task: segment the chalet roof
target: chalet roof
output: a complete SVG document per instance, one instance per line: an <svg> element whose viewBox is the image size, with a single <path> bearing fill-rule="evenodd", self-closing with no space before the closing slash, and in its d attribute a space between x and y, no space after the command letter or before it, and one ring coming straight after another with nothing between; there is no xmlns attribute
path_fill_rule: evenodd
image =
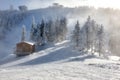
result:
<svg viewBox="0 0 120 80"><path fill-rule="evenodd" d="M36 43L25 41L24 42L29 44L31 45L34 45Z"/></svg>
<svg viewBox="0 0 120 80"><path fill-rule="evenodd" d="M32 45L36 44L33 42L23 41L25 42L19 42L18 44L22 43L26 43Z"/></svg>

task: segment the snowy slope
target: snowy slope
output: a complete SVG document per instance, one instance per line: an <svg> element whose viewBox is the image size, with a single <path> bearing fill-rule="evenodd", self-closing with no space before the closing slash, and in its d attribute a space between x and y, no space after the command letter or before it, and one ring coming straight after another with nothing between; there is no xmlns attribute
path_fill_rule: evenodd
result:
<svg viewBox="0 0 120 80"><path fill-rule="evenodd" d="M5 24L4 26L3 24L3 27L0 26L0 35L2 34L4 34L2 35L6 37L4 39L0 39L0 61L3 57L7 57L6 56L13 53L16 43L17 43L21 40L20 37L21 39L21 34L22 26L25 25L26 27L26 40L29 40L30 38L30 32L32 21L33 16L35 17L35 21L36 23L40 23L43 18L46 21L51 20L49 19L54 20L57 18L58 18L62 17L67 16L68 12L66 13L65 9L63 8L56 9L54 8L45 8L43 9L29 10L23 13L19 11L11 12L7 11L9 12L6 12L6 15L4 15L5 17L2 17L3 21L4 20ZM15 23L11 26L10 27L10 31L6 31L6 33L7 34L1 33L5 30L1 30L1 28L7 29L5 28L7 28L7 24L6 21L9 20L9 16L10 17L10 21L13 22L17 22ZM23 18L22 17L24 18L19 20L19 17ZM0 13L0 17L1 19L1 14ZM4 19L5 18L5 21Z"/></svg>
<svg viewBox="0 0 120 80"><path fill-rule="evenodd" d="M69 63L65 63L53 64L49 64L33 66L20 67L14 68L16 67L12 68L6 68L0 69L0 80L120 80L120 73L119 71L120 69L115 70L113 69L108 69L97 67L95 67L83 64L80 62L71 62Z"/></svg>
<svg viewBox="0 0 120 80"><path fill-rule="evenodd" d="M73 10L65 9L45 8L47 9L33 10L26 12L27 16L20 24L16 25L16 28L15 28L7 35L5 40L4 41L0 41L0 56L4 55L7 57L2 58L1 56L0 61L0 80L120 80L120 62L118 61L114 61L113 62L113 57L110 57L111 60L104 59L93 56L92 55L74 51L72 47L69 44L71 43L68 41L67 40L60 43L58 43L54 45L49 45L43 46L41 47L41 51L37 52L34 53L28 56L22 57L17 57L11 53L14 51L15 44L20 41L21 33L21 27L23 24L26 25L28 34L27 35L27 40L29 40L30 23L32 22L32 17L34 16L36 20L37 24L43 17L46 21L46 19L56 18L66 16L70 19L69 20L68 26L71 27L71 26L74 22L76 20L80 17L80 21L84 21L82 16L79 16L83 14L79 14L78 16L78 13L74 14L72 12ZM119 60L120 58L118 57L119 58L115 58L114 60ZM84 15L88 16L88 12ZM64 15L63 13L64 11Z"/></svg>
<svg viewBox="0 0 120 80"><path fill-rule="evenodd" d="M41 9L31 10L29 10L23 13L19 11L15 11L17 10L10 12L12 11L0 11L0 43L0 60L12 53L16 43L20 41L21 35L21 28L23 24L26 26L27 33L27 40L29 40L29 33L31 25L33 15L35 17L36 23L38 23L42 20L40 19L45 19L45 21L52 19L54 19L53 20L57 18L64 17L68 18L68 26L70 30L73 29L74 25L74 24L78 19L80 23L80 26L84 25L84 23L86 19L88 16L89 14L93 19L94 17L95 21L101 24L102 24L109 30L108 26L109 28L110 26L110 35L116 36L117 39L119 35L118 31L119 25L120 25L118 21L120 21L120 17L118 17L118 13L119 15L120 13L119 9L116 13L116 10L112 9L97 9L90 7L84 6L82 7L77 7L73 8L65 7L49 7ZM10 28L11 31L3 33L4 32L3 28ZM9 22L7 21L12 22L12 26L6 22ZM1 42L1 37L2 39L5 34L5 40L2 40ZM109 14L113 16L111 16L107 15ZM111 31L111 30L114 31L111 33ZM3 20L1 23L2 18ZM113 33L115 33L116 34L112 34ZM119 52L119 51L120 50L116 51ZM112 24L111 22L112 20ZM115 27L116 25L116 29ZM69 32L68 34L70 34ZM2 34L2 38L1 36ZM116 54L115 52L114 54ZM12 30L11 29L12 27ZM117 30L114 30L115 29Z"/></svg>
<svg viewBox="0 0 120 80"><path fill-rule="evenodd" d="M120 62L118 61L114 61L103 59L93 56L86 54L75 52L69 44L69 41L63 41L63 42L55 44L56 45L49 46L45 49L28 56L22 57L19 58L12 55L9 56L3 59L1 63L0 70L0 80L120 80Z"/></svg>

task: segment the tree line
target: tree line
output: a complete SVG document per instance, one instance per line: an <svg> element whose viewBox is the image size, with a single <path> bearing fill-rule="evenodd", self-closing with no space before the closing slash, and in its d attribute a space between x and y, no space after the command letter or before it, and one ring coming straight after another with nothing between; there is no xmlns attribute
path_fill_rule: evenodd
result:
<svg viewBox="0 0 120 80"><path fill-rule="evenodd" d="M54 42L53 43L62 41L66 39L67 29L67 20L68 19L64 18L53 20L45 21L43 18L40 23L35 23L35 19L33 18L32 24L31 27L30 36L30 40L34 41L35 42L37 43L35 44L42 45L43 45L50 42Z"/></svg>
<svg viewBox="0 0 120 80"><path fill-rule="evenodd" d="M91 19L90 15L87 19L87 20L83 26L80 26L79 21L77 21L77 22L72 33L71 41L72 41L74 47L76 47L74 48L79 50L82 51L86 51L88 54L89 52L93 54L93 53L98 52L100 57L102 54L103 53L105 53L107 48L107 44L108 45L106 41L106 34L104 28L104 26L102 25L97 24L93 19Z"/></svg>
<svg viewBox="0 0 120 80"><path fill-rule="evenodd" d="M106 33L104 29L104 26L96 23L96 21L92 19L91 18L89 15L86 21L83 26L80 26L79 21L76 22L74 29L72 32L71 41L72 46L76 49L80 51L82 51L93 54L96 52L99 53L99 56L103 55L103 53L105 53L108 48L107 46L108 46L107 40L106 37ZM67 31L68 31L67 26L67 20L68 19L64 18L53 20L46 21L42 19L40 23L36 23L34 17L33 18L33 19L31 27L30 36L30 40L34 41L37 45L43 45L50 42L54 43L59 42L60 42L66 39Z"/></svg>

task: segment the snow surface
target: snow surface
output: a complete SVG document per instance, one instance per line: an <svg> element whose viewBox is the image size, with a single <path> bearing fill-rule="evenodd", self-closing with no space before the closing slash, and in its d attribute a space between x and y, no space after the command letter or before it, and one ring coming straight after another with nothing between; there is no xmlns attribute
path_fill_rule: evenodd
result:
<svg viewBox="0 0 120 80"><path fill-rule="evenodd" d="M109 56L109 59L112 60L116 61L120 60L120 57L116 56Z"/></svg>
<svg viewBox="0 0 120 80"><path fill-rule="evenodd" d="M120 80L120 62L118 61L109 60L96 57L91 55L78 52L74 51L70 45L69 46L69 41L63 41L65 42L58 43L54 45L49 47L49 46L43 50L40 51L28 56L22 57L17 57L14 55L10 55L5 58L1 61L0 70L0 80Z"/></svg>

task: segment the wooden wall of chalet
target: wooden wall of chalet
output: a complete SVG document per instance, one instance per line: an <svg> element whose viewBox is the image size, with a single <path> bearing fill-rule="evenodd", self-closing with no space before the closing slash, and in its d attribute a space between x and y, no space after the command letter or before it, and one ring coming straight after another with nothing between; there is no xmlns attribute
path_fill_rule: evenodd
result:
<svg viewBox="0 0 120 80"><path fill-rule="evenodd" d="M35 52L35 45L32 45L25 42L21 42L17 44L16 47L16 53L19 57L19 55L24 55L22 56L30 54L34 52Z"/></svg>

